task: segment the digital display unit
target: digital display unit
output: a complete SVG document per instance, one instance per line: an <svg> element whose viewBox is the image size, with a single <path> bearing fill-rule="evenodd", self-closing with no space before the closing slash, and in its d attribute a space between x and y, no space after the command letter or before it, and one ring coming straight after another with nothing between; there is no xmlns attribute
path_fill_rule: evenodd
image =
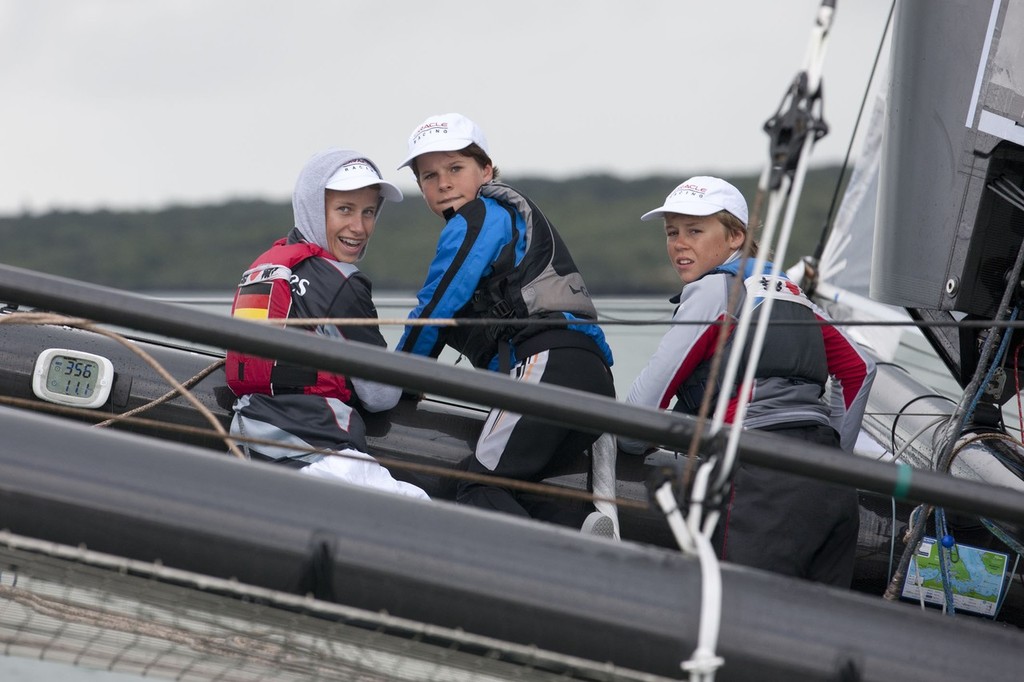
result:
<svg viewBox="0 0 1024 682"><path fill-rule="evenodd" d="M59 404L94 409L104 405L110 394L114 373L111 361L104 357L87 352L58 348L50 348L41 352L37 358L33 374L33 392L40 399Z"/></svg>

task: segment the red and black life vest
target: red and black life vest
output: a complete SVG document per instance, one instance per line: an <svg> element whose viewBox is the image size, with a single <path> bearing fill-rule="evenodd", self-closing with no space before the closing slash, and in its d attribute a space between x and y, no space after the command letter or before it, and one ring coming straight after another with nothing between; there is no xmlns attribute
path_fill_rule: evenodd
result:
<svg viewBox="0 0 1024 682"><path fill-rule="evenodd" d="M307 258L320 257L335 260L329 252L314 244L304 243L289 244L282 238L256 260L243 274L237 288L232 307L232 315L237 318L253 320L287 319L291 311L293 299L291 283L293 268ZM342 375L319 371L310 368L229 350L227 354L225 371L228 386L236 396L257 393L274 395L299 393L337 398L345 402L350 402L351 390L348 380Z"/></svg>

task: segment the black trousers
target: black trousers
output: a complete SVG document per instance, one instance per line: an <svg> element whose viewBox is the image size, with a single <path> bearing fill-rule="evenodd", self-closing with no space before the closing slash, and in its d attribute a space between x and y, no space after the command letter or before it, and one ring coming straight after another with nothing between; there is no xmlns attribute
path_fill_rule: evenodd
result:
<svg viewBox="0 0 1024 682"><path fill-rule="evenodd" d="M468 471L483 476L492 475L537 483L547 471L561 463L575 458L594 443L599 435L495 408L488 416L473 457L468 463ZM603 359L594 352L580 348L569 347L546 350L529 357L512 371L515 379L526 383L562 386L611 397L615 395L613 378ZM592 505L539 495L530 495L486 482L463 481L459 483L456 499L459 503L578 527L587 513L592 510Z"/></svg>
<svg viewBox="0 0 1024 682"><path fill-rule="evenodd" d="M859 526L859 504L856 489L761 467L741 464L735 475L731 492L713 538L713 543L722 560L792 576L848 588L852 581ZM838 447L838 437L831 427L815 424L778 427L765 430L792 438Z"/></svg>

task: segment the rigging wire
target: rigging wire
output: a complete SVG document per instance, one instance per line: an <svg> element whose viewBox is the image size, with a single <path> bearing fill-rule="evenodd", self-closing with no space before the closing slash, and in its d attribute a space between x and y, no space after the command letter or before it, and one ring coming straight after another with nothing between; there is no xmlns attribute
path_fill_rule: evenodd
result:
<svg viewBox="0 0 1024 682"><path fill-rule="evenodd" d="M932 398L948 400L955 405L955 401L950 398L934 393L914 397L908 401L897 411L891 428L890 437L891 448L894 453L897 449L896 444L896 432L899 420L902 416L911 414L904 411L917 401ZM941 417L948 418L952 414L945 414ZM916 437L921 434L915 434Z"/></svg>
<svg viewBox="0 0 1024 682"><path fill-rule="evenodd" d="M906 440L904 444L897 450L895 447L895 438L894 436L893 447L894 453L892 459L893 463L899 462L902 457L909 448L926 432L944 422L948 420L948 415L943 415L927 423L920 428Z"/></svg>
<svg viewBox="0 0 1024 682"><path fill-rule="evenodd" d="M848 168L853 147L866 106L868 97L892 22L895 6L895 0L893 0L887 18L875 55L861 102L842 164L819 241L813 253L812 259L815 268L822 255L824 248L831 230L844 178Z"/></svg>
<svg viewBox="0 0 1024 682"><path fill-rule="evenodd" d="M1012 335L1009 333L1004 333L1000 344L995 356L989 366L987 371L976 392L964 416L961 428L970 421L973 416L978 404L990 385L994 375L1001 365L1002 359L1005 353ZM1015 320L1019 312L1019 307L1014 307L1010 317L1011 320Z"/></svg>
<svg viewBox="0 0 1024 682"><path fill-rule="evenodd" d="M950 534L946 519L945 509L938 506L935 510L936 546L943 592L943 613L950 616L955 615L956 611L954 601L951 570L950 569L952 547L955 547L955 541Z"/></svg>
<svg viewBox="0 0 1024 682"><path fill-rule="evenodd" d="M1018 422L1021 436L1020 440L1024 443L1024 403L1022 403L1020 378L1019 361L1022 348L1024 348L1024 341L1021 341L1016 347L1013 356L1014 374L1016 397L1018 416Z"/></svg>
<svg viewBox="0 0 1024 682"><path fill-rule="evenodd" d="M508 325L508 318L441 318L419 319L395 318L303 318L297 319L250 320L253 324L280 325L295 327L304 327L330 324L338 326L406 326L468 327L479 326ZM904 320L841 320L833 319L772 321L772 325L800 327L805 326L875 327L892 328L903 327L923 329L951 327L961 329L981 328L1024 329L1024 320L973 319L953 320L916 320L908 318ZM535 326L568 327L585 325L612 326L733 326L735 321L718 319L714 320L682 320L659 318L636 320L600 317L593 320L555 318L533 319L516 319L516 326L528 327Z"/></svg>

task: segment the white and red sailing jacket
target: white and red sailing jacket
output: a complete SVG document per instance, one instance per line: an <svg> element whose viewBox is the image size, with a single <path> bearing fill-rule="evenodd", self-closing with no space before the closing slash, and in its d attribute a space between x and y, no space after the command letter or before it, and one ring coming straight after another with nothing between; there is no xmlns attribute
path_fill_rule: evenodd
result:
<svg viewBox="0 0 1024 682"><path fill-rule="evenodd" d="M852 450L857 438L875 371L874 361L847 336L784 275L771 278L772 263L766 263L761 275L752 272L753 260L748 260L740 299L734 309L742 310L742 295L755 297L754 315L764 298L773 297L771 321L757 366L744 421L744 428L764 428L783 424L818 423L832 426L838 432L843 450ZM679 322L666 333L652 357L633 383L627 398L627 403L667 409L676 398L674 409L695 415L708 385L711 363L721 329L730 334L722 352L730 352L733 327L714 323L738 319L728 311L729 293L738 274L739 259L735 257L684 288L672 321ZM648 444L620 437L620 447L627 452L642 452ZM738 391L733 387L724 421L733 422L738 401ZM826 385L831 377L829 402L823 399ZM716 380L711 405L713 410L720 381ZM738 383L744 374L741 366Z"/></svg>

